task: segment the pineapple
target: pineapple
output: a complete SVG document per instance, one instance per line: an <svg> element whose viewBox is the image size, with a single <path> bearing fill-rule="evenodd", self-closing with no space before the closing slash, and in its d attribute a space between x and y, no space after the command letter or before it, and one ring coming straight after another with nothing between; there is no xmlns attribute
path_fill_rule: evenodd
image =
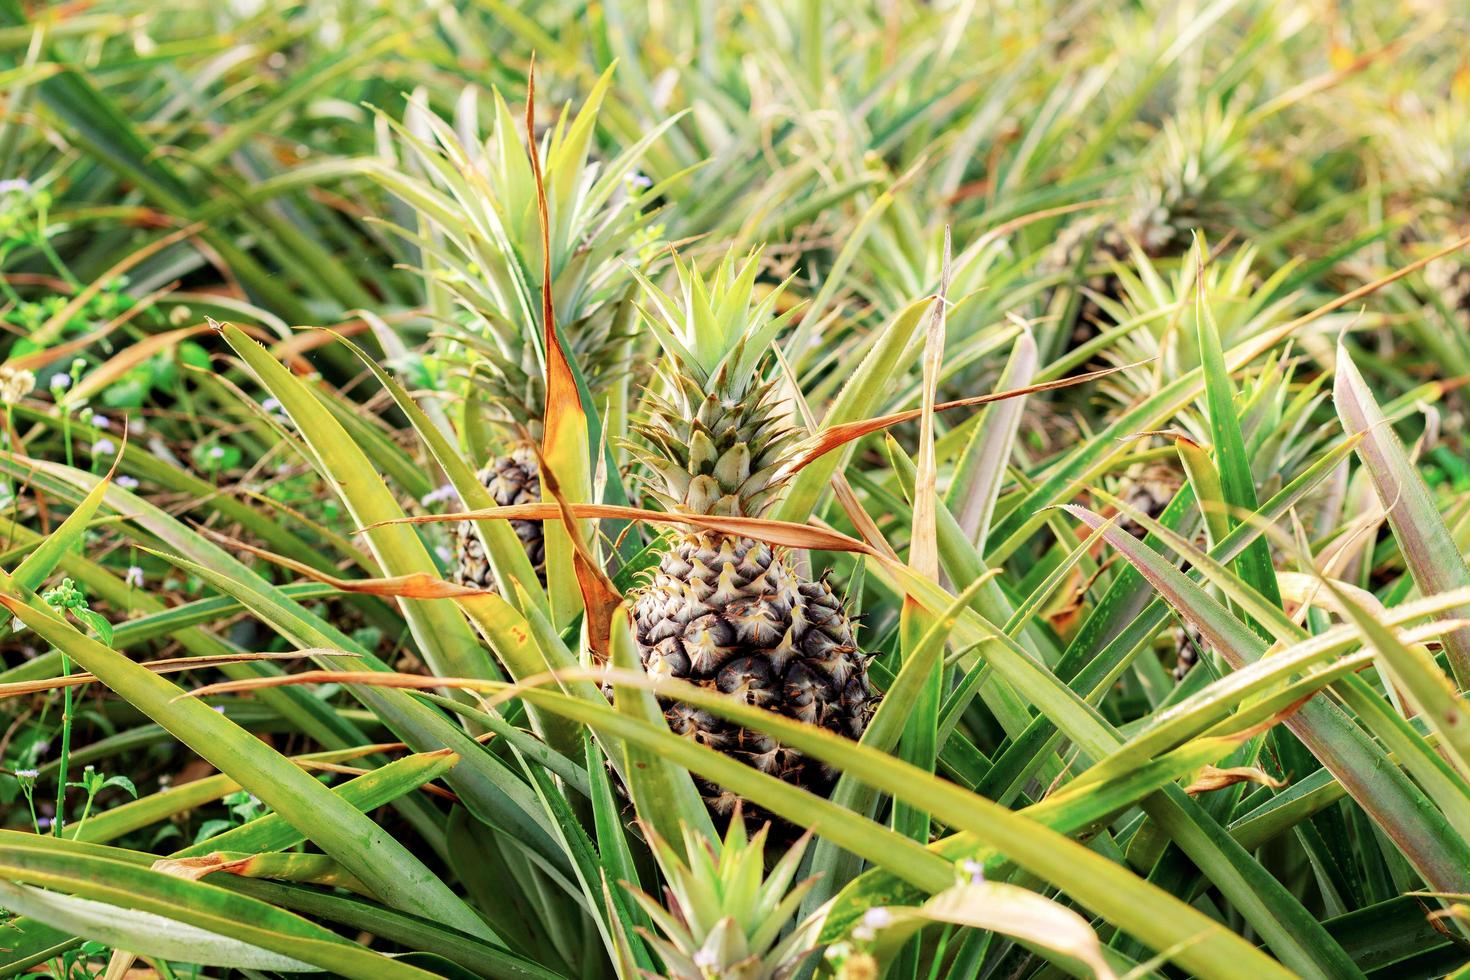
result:
<svg viewBox="0 0 1470 980"><path fill-rule="evenodd" d="M494 458L477 473L479 480L489 491L498 507L540 502L539 468L533 447L521 443L507 454ZM457 584L479 588L494 588L495 581L485 549L471 522L459 522L454 527L455 559L453 579ZM544 586L546 580L544 526L540 521L510 521L538 578Z"/></svg>
<svg viewBox="0 0 1470 980"><path fill-rule="evenodd" d="M693 530L677 535L650 582L635 594L633 612L642 661L649 674L678 678L852 738L861 736L875 702L867 677L867 663L843 604L826 582L805 579L785 552L760 541L710 530ZM668 510L696 514L759 517L773 505L786 479L784 467L797 436L769 370L768 345L792 313L772 316L779 289L752 303L759 256L753 254L741 265L728 255L710 282L675 258L682 304L644 280L651 307L643 316L666 350L658 372L662 389L650 392L632 427L643 441L629 450L646 470L646 491ZM759 732L745 729L692 706L676 703L665 706L670 729L779 778L820 793L830 792L836 773ZM729 816L741 802L731 793L706 784L705 800L716 815Z"/></svg>
<svg viewBox="0 0 1470 980"><path fill-rule="evenodd" d="M494 130L488 138L462 136L479 131L478 114L469 95L458 102L453 125L433 115L416 95L402 127L396 125L397 145L371 173L411 209L418 230L394 229L419 248L431 311L449 328L437 353L463 380L461 431L489 436L467 439L475 449L486 442L497 449L477 474L498 505L540 502L540 478L532 444L539 439L545 392L541 290L543 256L536 187L528 153L515 118L496 92ZM659 191L633 169L662 127L611 161L598 161L590 154L597 116L611 76L603 76L575 117L565 109L539 141L550 214L550 265L557 324L569 353L581 370L598 409L619 411L626 398L634 267L643 263L647 245L658 235L652 202ZM471 523L455 525L454 582L491 590L496 584L484 546ZM545 582L543 525L538 521L511 522L538 576Z"/></svg>
<svg viewBox="0 0 1470 980"><path fill-rule="evenodd" d="M1153 519L1158 519L1177 494L1184 481L1184 476L1179 466L1169 463L1158 462L1129 472L1124 478L1121 495L1122 501ZM1140 540L1147 537L1148 531L1141 523L1125 515L1118 526Z"/></svg>
<svg viewBox="0 0 1470 980"><path fill-rule="evenodd" d="M815 879L794 882L808 837L800 840L765 874L764 853L768 827L747 838L743 819L736 813L719 848L697 833L685 832L685 855L650 831L651 847L667 886L670 907L667 911L652 897L635 889L628 891L658 927L661 936L639 929L663 963L665 976L679 980L781 980L792 975L813 947L822 922L819 914L786 930Z"/></svg>
<svg viewBox="0 0 1470 980"><path fill-rule="evenodd" d="M1172 671L1172 676L1176 682L1182 681L1199 661L1205 641L1199 632L1192 627L1182 623L1174 629L1172 640L1176 651L1176 661Z"/></svg>

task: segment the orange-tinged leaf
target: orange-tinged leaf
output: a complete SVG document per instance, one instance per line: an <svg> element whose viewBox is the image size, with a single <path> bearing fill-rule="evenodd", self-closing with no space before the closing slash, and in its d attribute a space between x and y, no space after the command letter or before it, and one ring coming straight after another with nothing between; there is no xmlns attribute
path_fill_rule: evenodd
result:
<svg viewBox="0 0 1470 980"><path fill-rule="evenodd" d="M421 572L383 578L349 579L340 578L284 556L250 545L208 528L200 526L201 532L230 546L257 556L316 581L350 593L410 599L452 599L489 594L494 590L469 587L445 581L436 576Z"/></svg>
<svg viewBox="0 0 1470 980"><path fill-rule="evenodd" d="M686 514L654 511L624 505L567 503L566 507L574 517L581 518L632 520L695 527L746 537L774 545L800 549L851 552L877 557L881 553L865 543L836 531L811 525L747 517ZM542 503L514 505L436 515L416 515L389 522L415 524L494 519L515 520L562 520L564 515L559 505ZM371 525L360 530L368 530L377 525Z"/></svg>
<svg viewBox="0 0 1470 980"><path fill-rule="evenodd" d="M609 661L612 615L623 599L616 587L604 571L588 546L570 503L566 499L548 461L538 453L541 483L544 490L552 495L561 518L561 525L569 533L575 577L582 594L588 643L594 663L601 665Z"/></svg>
<svg viewBox="0 0 1470 980"><path fill-rule="evenodd" d="M896 560L897 555L888 543L876 523L863 507L845 474L839 470L832 474L830 482L836 499L865 542ZM816 420L798 384L796 375L778 346L772 349L787 384L787 394L809 432L815 433L817 426Z"/></svg>
<svg viewBox="0 0 1470 980"><path fill-rule="evenodd" d="M832 426L804 442L786 466L786 472L795 473L826 454L858 438L921 417L925 409L919 408L892 413L882 416ZM942 412L959 408L976 406L1039 392L1078 385L1138 366L1145 361L1095 371L1067 378L1025 386L1020 388L960 399L934 405L932 412Z"/></svg>
<svg viewBox="0 0 1470 980"><path fill-rule="evenodd" d="M1451 80L1450 89L1453 95L1458 99L1464 99L1470 96L1470 66L1462 64L1454 73Z"/></svg>
<svg viewBox="0 0 1470 980"><path fill-rule="evenodd" d="M543 336L546 354L546 408L544 422L542 452L548 456L554 456L553 450L561 444L563 431L568 428L580 432L585 440L585 418L570 365L555 328L549 233L549 212L539 151L539 145L535 137L535 67L533 61L528 79L526 118L528 146L536 187L542 249L542 279L541 288Z"/></svg>
<svg viewBox="0 0 1470 980"><path fill-rule="evenodd" d="M348 684L414 690L444 688L454 688L472 691L502 690L507 686L504 682L488 681L473 678L445 677L372 670L350 671L315 669L297 673L245 678L206 685L178 695L174 700L198 698L227 693L238 693L270 688L312 684ZM529 678L523 683L532 685L543 678L552 679L550 674Z"/></svg>
<svg viewBox="0 0 1470 980"><path fill-rule="evenodd" d="M535 131L535 65L533 59L528 77L526 116L527 141L535 186L542 247L542 323L546 368L546 399L540 455L543 467L549 466L559 474L563 490L576 504L592 500L587 420L571 367L556 330L552 285L550 247L550 218L543 171ZM555 622L560 626L571 620L577 611L568 573L577 575L577 561L568 526L547 528L545 538L548 594Z"/></svg>
<svg viewBox="0 0 1470 980"><path fill-rule="evenodd" d="M299 650L279 653L248 653L213 655L168 659L143 663L144 667L157 673L171 673L261 660L293 660L309 656L312 651ZM96 682L95 675L83 672L59 677L44 678L0 684L0 700L69 687L80 686Z"/></svg>

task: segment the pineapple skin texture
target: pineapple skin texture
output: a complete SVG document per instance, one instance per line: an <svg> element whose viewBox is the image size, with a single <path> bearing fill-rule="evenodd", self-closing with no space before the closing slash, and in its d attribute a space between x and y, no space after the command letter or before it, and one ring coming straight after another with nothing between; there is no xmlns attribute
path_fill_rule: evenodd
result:
<svg viewBox="0 0 1470 980"><path fill-rule="evenodd" d="M506 455L491 460L476 474L499 506L539 503L541 498L539 468L533 449L522 445ZM495 590L497 586L484 547L471 522L466 521L455 524L455 543L456 565L453 577L455 584L475 588ZM541 521L513 520L509 523L516 533L542 585L546 581L544 527Z"/></svg>
<svg viewBox="0 0 1470 980"><path fill-rule="evenodd" d="M855 642L852 626L841 601L824 581L805 580L796 573L786 555L752 539L705 531L683 535L665 555L653 580L633 597L634 622L643 665L651 675L676 678L854 740L862 734L877 702L868 682L867 659ZM663 706L671 730L789 783L826 795L835 783L836 772L757 731L748 730L693 706L671 701ZM736 795L709 783L701 787L711 811L723 817L732 814L741 802ZM762 819L745 803L746 818Z"/></svg>

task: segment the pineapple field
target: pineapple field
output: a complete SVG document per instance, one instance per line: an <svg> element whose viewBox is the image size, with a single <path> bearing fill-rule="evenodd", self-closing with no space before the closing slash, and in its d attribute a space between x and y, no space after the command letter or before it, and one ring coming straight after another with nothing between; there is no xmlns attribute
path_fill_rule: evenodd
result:
<svg viewBox="0 0 1470 980"><path fill-rule="evenodd" d="M1470 55L1470 6L1434 0L852 0L433 0L418 4L363 0L0 0L0 978L601 978L921 980L1470 978Z"/></svg>

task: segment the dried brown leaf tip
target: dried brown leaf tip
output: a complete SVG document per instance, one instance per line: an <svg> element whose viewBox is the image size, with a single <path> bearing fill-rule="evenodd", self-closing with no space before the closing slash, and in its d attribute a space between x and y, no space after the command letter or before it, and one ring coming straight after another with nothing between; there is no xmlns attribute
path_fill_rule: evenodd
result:
<svg viewBox="0 0 1470 980"><path fill-rule="evenodd" d="M1250 766L1219 768L1207 765L1186 788L1187 793L1194 795L1211 792L1244 782L1249 782L1277 789L1285 788L1287 783L1266 773L1258 767Z"/></svg>

